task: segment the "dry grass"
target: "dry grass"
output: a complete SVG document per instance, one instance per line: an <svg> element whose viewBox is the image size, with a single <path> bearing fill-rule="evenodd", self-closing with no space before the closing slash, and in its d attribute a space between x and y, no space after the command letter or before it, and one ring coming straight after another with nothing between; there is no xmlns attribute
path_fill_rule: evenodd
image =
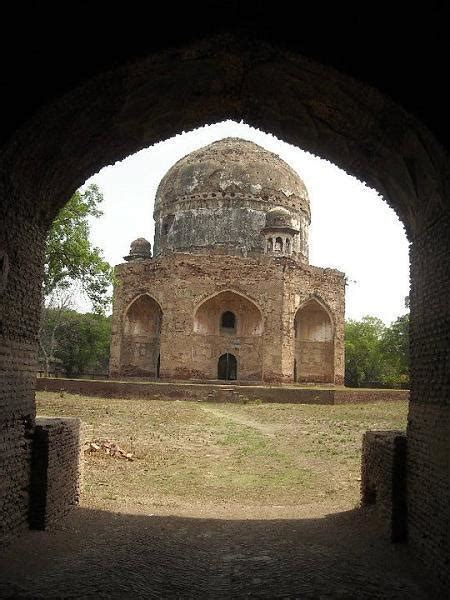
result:
<svg viewBox="0 0 450 600"><path fill-rule="evenodd" d="M83 503L88 506L118 511L135 510L149 513L163 510L180 513L201 512L212 506L218 509L227 507L298 506L321 502L351 507L357 504L359 496L360 454L362 433L368 429L400 429L406 426L407 403L403 402L356 405L322 406L283 404L213 404L209 403L153 400L126 400L94 398L65 394L38 392L37 397L38 414L80 417L84 424L84 440L108 438L136 456L133 462L123 461L99 454L86 456Z"/></svg>

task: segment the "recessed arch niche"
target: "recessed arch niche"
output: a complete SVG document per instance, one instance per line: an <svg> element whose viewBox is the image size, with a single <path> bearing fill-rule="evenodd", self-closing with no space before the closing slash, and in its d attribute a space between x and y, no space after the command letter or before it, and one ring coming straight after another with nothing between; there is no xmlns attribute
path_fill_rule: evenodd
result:
<svg viewBox="0 0 450 600"><path fill-rule="evenodd" d="M124 315L123 324L123 332L121 352L121 374L126 376L155 377L159 376L160 352L160 335L163 315L161 307L157 301L147 294L143 294L131 302Z"/></svg>
<svg viewBox="0 0 450 600"><path fill-rule="evenodd" d="M197 371L203 373L206 379L217 379L217 356L228 354L235 356L239 363L239 379L259 381L262 377L262 344L263 322L261 311L253 301L233 290L224 290L204 300L197 308L194 314L193 328L195 337L195 347L196 367Z"/></svg>
<svg viewBox="0 0 450 600"><path fill-rule="evenodd" d="M334 382L334 328L329 312L322 303L315 299L310 299L298 309L294 320L295 340L294 379L300 382Z"/></svg>

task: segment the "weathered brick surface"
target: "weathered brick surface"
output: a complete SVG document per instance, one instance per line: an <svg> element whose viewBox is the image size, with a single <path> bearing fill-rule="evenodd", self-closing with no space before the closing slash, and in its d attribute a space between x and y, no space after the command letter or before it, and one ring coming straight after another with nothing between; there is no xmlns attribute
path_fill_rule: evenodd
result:
<svg viewBox="0 0 450 600"><path fill-rule="evenodd" d="M65 391L86 396L150 399L154 398L195 400L206 401L235 401L258 400L263 402L317 404L335 404L403 401L407 402L409 395L407 390L328 389L304 388L292 386L274 385L223 385L204 383L179 382L175 383L130 381L65 379L61 378L48 378L42 377L37 379L37 389L43 391L61 392Z"/></svg>
<svg viewBox="0 0 450 600"><path fill-rule="evenodd" d="M81 489L81 466L82 468L80 437L80 420L72 418L45 418L41 417L36 419L36 425L33 437L29 516L30 526L35 529L45 529L61 520L78 503Z"/></svg>
<svg viewBox="0 0 450 600"><path fill-rule="evenodd" d="M406 479L406 433L399 431L371 431L365 433L363 437L361 483L361 499L362 505L375 504L378 513L383 521L386 536L393 542L406 542L407 534Z"/></svg>
<svg viewBox="0 0 450 600"><path fill-rule="evenodd" d="M67 69L63 96L54 91L45 96L53 101L42 102L40 111L32 113L25 93L20 130L15 119L4 119L9 129L0 151L0 247L9 257L9 273L5 284L2 272L0 300L2 383L0 393L2 431L1 480L1 538L23 527L27 506L26 490L30 461L27 446L34 419L32 363L35 351L42 278L42 247L45 229L76 188L101 168L174 134L228 118L240 119L331 161L378 190L402 221L411 242L411 404L408 431L408 504L410 545L443 580L448 579L449 441L449 289L450 171L448 155L428 129L396 103L373 88L300 55L299 50L290 51L238 33L190 42L157 45L138 61L111 58L111 70L99 66L96 77L87 82L85 68L78 72L80 85L74 89L71 69ZM288 373L287 365L275 372ZM428 95L433 110L433 95Z"/></svg>
<svg viewBox="0 0 450 600"><path fill-rule="evenodd" d="M220 256L175 253L155 259L134 261L116 266L117 285L114 296L110 370L112 378L129 373L122 366L124 323L127 309L135 299L144 293L156 300L162 311L160 342L160 376L167 379L217 379L217 358L226 351L235 354L243 368L238 374L238 380L263 380L269 382L292 382L294 374L295 342L294 322L298 309L310 299L318 299L327 309L332 319L334 335L332 383L342 383L344 372L344 275L339 271L314 267L288 258ZM230 290L239 298L247 299L261 315L261 333L251 338L246 335L211 336L212 340L195 332L196 312L205 300L216 294Z"/></svg>
<svg viewBox="0 0 450 600"><path fill-rule="evenodd" d="M19 220L12 205L9 210L0 213L0 248L3 258L0 265L0 541L6 539L27 527L27 513L29 497L30 459L30 441L34 425L35 407L33 394L36 369L36 335L40 311L40 290L39 279L42 268L42 229L36 226L31 217L23 221Z"/></svg>
<svg viewBox="0 0 450 600"><path fill-rule="evenodd" d="M412 375L411 398L407 429L408 441L408 513L410 542L443 585L449 587L450 580L450 378L450 217L443 217L430 226L423 234L415 239L411 251L411 351Z"/></svg>

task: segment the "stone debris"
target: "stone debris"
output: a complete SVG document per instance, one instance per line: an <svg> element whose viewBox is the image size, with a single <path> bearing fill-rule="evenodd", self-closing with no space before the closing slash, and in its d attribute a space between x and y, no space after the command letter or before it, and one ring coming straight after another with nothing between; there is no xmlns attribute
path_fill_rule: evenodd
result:
<svg viewBox="0 0 450 600"><path fill-rule="evenodd" d="M108 440L94 440L85 442L84 454L91 454L95 452L102 451L106 454L112 457L132 461L134 461L133 454L125 451L117 444Z"/></svg>

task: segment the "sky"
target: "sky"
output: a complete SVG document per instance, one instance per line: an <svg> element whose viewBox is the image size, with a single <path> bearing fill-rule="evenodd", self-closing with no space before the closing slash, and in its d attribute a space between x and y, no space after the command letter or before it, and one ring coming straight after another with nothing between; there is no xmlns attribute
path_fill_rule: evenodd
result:
<svg viewBox="0 0 450 600"><path fill-rule="evenodd" d="M131 241L139 237L145 237L153 244L154 226L152 214L156 190L161 179L175 162L192 151L224 137L238 137L252 141L277 154L299 174L308 189L311 207L310 248L310 265L335 268L344 272L347 278L346 295L346 319L359 319L368 314L380 317L387 325L406 312L404 301L409 292L409 272L408 243L403 226L393 211L374 190L329 162L242 123L227 121L181 134L139 152L103 169L84 184L97 183L104 197L102 217L91 221L91 239L93 244L101 248L106 259L113 265L120 263L128 253Z"/></svg>

